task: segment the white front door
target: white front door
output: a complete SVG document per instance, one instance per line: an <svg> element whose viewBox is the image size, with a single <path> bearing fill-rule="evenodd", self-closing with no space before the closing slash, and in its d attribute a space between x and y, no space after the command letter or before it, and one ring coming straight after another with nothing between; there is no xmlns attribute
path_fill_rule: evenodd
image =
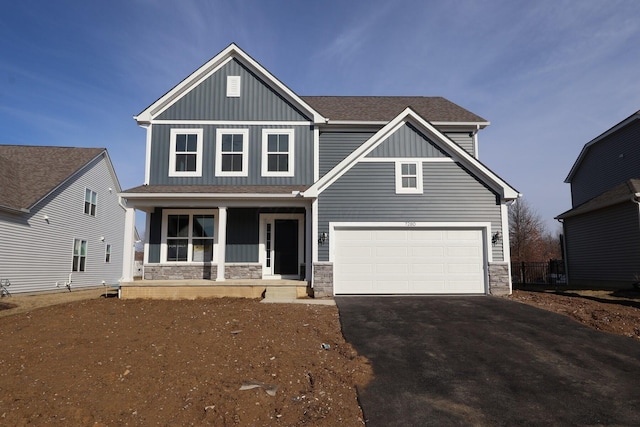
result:
<svg viewBox="0 0 640 427"><path fill-rule="evenodd" d="M300 265L304 258L304 214L260 214L260 262L263 267L263 278L299 278L300 272Z"/></svg>

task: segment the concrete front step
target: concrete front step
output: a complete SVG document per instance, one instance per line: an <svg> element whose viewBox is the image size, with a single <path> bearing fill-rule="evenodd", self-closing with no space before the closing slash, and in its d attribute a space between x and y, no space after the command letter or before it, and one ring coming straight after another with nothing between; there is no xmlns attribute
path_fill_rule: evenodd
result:
<svg viewBox="0 0 640 427"><path fill-rule="evenodd" d="M294 299L298 298L298 293L296 287L286 286L271 286L266 288L265 299Z"/></svg>

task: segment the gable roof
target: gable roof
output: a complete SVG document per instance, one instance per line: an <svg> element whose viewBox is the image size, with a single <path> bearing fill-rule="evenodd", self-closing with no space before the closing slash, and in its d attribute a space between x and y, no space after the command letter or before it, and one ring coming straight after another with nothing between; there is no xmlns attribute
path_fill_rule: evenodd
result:
<svg viewBox="0 0 640 427"><path fill-rule="evenodd" d="M0 208L9 210L26 212L46 196L73 176L94 159L101 155L107 156L105 148L84 148L40 146L0 145L0 180L2 184L0 188Z"/></svg>
<svg viewBox="0 0 640 427"><path fill-rule="evenodd" d="M406 123L410 123L426 135L430 136L436 144L441 146L455 161L460 163L475 174L486 184L497 192L504 200L512 200L520 197L520 193L454 142L439 131L430 123L410 108L407 108L339 163L306 191L304 193L305 197L316 197L349 170L369 153Z"/></svg>
<svg viewBox="0 0 640 427"><path fill-rule="evenodd" d="M580 205L557 216L556 219L563 219L593 211L625 202L630 202L635 199L640 197L640 179L630 179L603 193L596 197L587 201Z"/></svg>
<svg viewBox="0 0 640 427"><path fill-rule="evenodd" d="M262 77L264 81L288 101L305 111L313 118L314 122L325 122L324 117L310 106L301 98L235 44L231 43L230 45L199 68L140 113L133 118L140 124L148 123L182 97L231 60L236 59L253 72Z"/></svg>
<svg viewBox="0 0 640 427"><path fill-rule="evenodd" d="M577 171L581 163L586 156L587 152L590 147L612 134L629 125L637 120L640 120L640 111L637 111L625 119L606 131L584 145L578 157L574 163L569 173L563 182L570 183L574 175Z"/></svg>
<svg viewBox="0 0 640 427"><path fill-rule="evenodd" d="M406 96L302 96L304 100L328 119L329 123L336 122L372 122L387 123L408 107L433 124L464 123L478 125L482 128L490 125L488 121L477 115L442 97Z"/></svg>

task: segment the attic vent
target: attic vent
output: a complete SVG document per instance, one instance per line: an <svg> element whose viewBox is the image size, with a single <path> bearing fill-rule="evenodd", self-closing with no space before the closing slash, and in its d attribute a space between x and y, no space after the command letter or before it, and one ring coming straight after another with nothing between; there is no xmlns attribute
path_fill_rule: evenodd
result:
<svg viewBox="0 0 640 427"><path fill-rule="evenodd" d="M240 97L241 80L241 76L227 76L227 97Z"/></svg>

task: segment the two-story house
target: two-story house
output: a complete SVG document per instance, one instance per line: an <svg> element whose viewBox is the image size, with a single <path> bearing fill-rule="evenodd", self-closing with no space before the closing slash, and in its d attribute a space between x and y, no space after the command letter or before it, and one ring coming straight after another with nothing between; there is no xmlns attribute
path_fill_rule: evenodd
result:
<svg viewBox="0 0 640 427"><path fill-rule="evenodd" d="M177 296L182 288L201 296L216 288L230 292L252 283L268 289L271 279L298 279L301 287L311 286L316 297L343 294L493 294L510 293L507 204L520 194L478 160L477 132L489 124L486 120L441 97L384 97L300 96L296 94L233 43L136 116L137 123L146 129L146 164L144 185L124 191L131 219L134 209L147 212L144 281L123 284L123 295L133 295L133 287L148 297L153 286L164 289L164 296Z"/></svg>
<svg viewBox="0 0 640 427"><path fill-rule="evenodd" d="M118 283L122 274L125 210L118 195L121 189L107 150L103 148L89 148L15 145L0 145L0 280L11 283L8 289L11 294L86 288Z"/></svg>
<svg viewBox="0 0 640 427"><path fill-rule="evenodd" d="M571 187L572 208L556 217L562 222L565 246L565 258L569 284L605 287L618 287L640 282L640 196L640 110L585 144L565 180Z"/></svg>

